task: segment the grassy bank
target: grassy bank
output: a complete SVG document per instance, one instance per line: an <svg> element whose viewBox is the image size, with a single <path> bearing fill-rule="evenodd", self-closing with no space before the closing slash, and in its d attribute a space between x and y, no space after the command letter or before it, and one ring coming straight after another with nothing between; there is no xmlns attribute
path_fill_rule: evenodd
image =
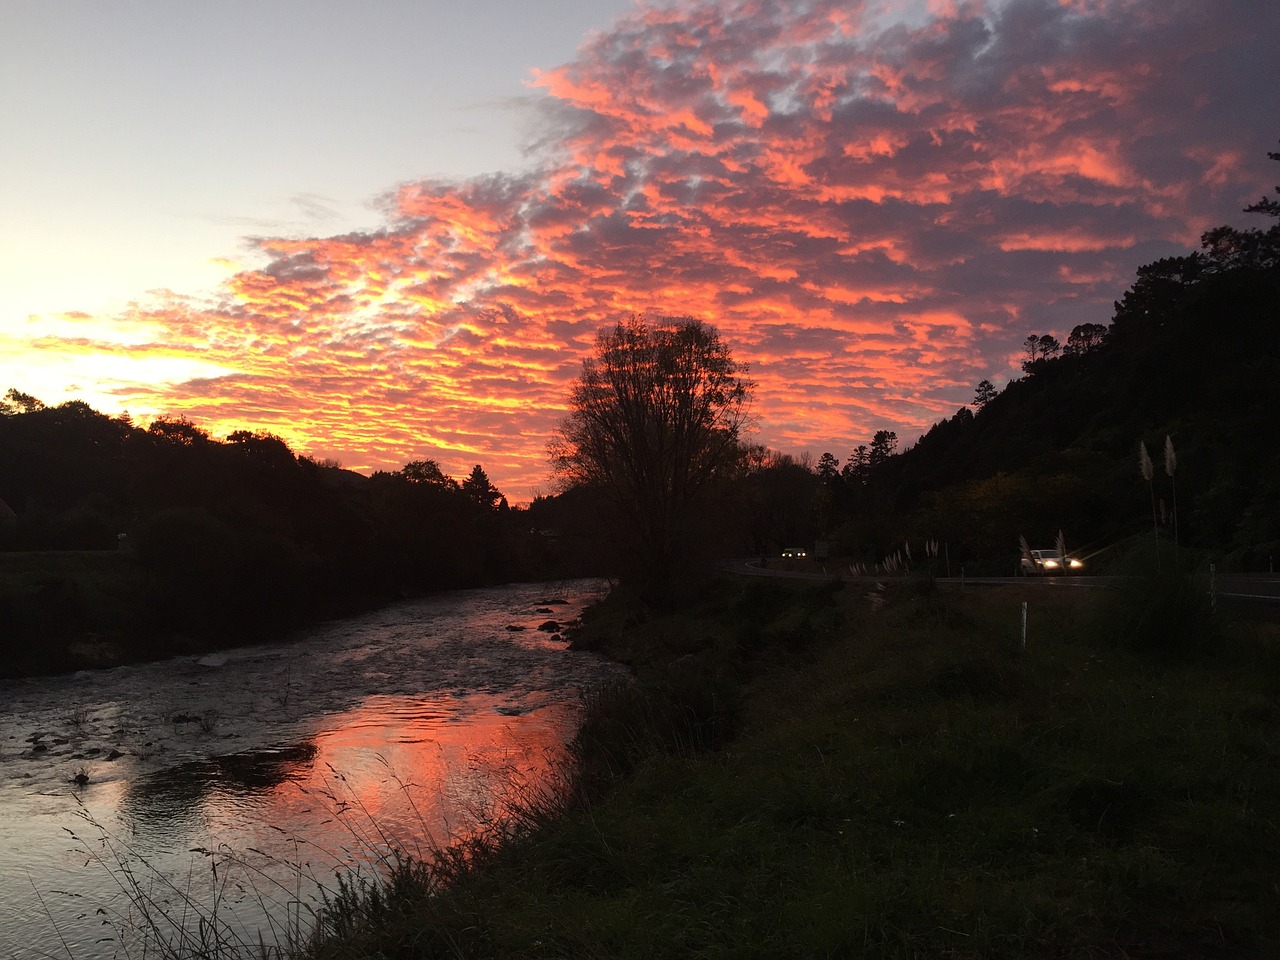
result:
<svg viewBox="0 0 1280 960"><path fill-rule="evenodd" d="M582 739L587 778L572 808L505 847L470 850L483 869L467 870L457 858L435 873L423 867L402 871L391 894L334 912L344 935L311 950L313 957L646 957L1260 957L1280 955L1280 904L1273 871L1280 848L1280 677L1275 626L1236 625L1176 651L1138 642L1137 598L1028 585L941 594L919 584L878 591L755 583L720 589L681 617L654 618L617 598L588 619L578 643L603 647L638 668L642 694L616 693L595 710ZM1020 607L1029 601L1029 644L1019 643Z"/></svg>

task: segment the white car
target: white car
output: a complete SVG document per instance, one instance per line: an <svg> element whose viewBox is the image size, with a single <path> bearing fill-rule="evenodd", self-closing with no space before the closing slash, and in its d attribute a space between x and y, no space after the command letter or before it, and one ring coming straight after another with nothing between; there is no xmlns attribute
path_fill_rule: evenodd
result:
<svg viewBox="0 0 1280 960"><path fill-rule="evenodd" d="M1063 556L1057 549L1035 549L1030 551L1030 555L1022 557L1020 565L1021 571L1026 574L1047 575L1077 573L1083 569L1084 563L1078 559L1068 556Z"/></svg>

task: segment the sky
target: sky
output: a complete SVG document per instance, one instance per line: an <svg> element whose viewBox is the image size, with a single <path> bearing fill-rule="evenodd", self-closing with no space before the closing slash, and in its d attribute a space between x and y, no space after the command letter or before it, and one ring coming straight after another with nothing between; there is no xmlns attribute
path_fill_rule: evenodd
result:
<svg viewBox="0 0 1280 960"><path fill-rule="evenodd" d="M428 457L459 478L478 462L514 503L553 490L546 451L582 363L602 330L631 314L696 317L715 326L755 383L753 441L787 453L844 457L882 428L908 442L971 400L977 381L1016 378L1026 336L1107 321L1139 265L1190 250L1212 225L1266 226L1240 209L1274 189L1280 170L1266 156L1280 142L1280 5L1273 0L576 0L440 2L436 0L231 0L179 5L162 0L0 0L0 390L13 386L52 404L80 398L104 413L186 417L220 437L239 428L277 433L297 451L368 473Z"/></svg>

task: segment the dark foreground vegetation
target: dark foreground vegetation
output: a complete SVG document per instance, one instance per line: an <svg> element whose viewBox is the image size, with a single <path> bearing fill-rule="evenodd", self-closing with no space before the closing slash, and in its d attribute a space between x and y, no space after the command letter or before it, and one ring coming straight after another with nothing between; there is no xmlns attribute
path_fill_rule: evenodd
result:
<svg viewBox="0 0 1280 960"><path fill-rule="evenodd" d="M1274 624L1221 621L1185 580L1169 579L1125 592L1071 590L1050 583L961 591L935 589L929 581L798 587L769 582L718 584L682 615L657 615L618 594L592 614L574 641L634 663L640 682L595 702L577 745L581 761L577 788L563 806L539 796L503 843L465 841L435 864L401 861L386 889L334 903L323 939L302 952L309 957L657 957L1272 957L1280 950L1274 867L1280 848L1280 635ZM1164 607L1173 591L1193 624L1170 643L1152 609ZM1021 602L1030 603L1028 643L1020 645Z"/></svg>

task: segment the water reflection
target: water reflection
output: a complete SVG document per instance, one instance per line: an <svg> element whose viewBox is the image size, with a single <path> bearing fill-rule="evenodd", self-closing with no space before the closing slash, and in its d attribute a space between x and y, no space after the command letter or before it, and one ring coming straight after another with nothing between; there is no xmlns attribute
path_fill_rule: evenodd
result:
<svg viewBox="0 0 1280 960"><path fill-rule="evenodd" d="M304 839L311 848L328 852L347 851L353 841L368 841L380 852L394 844L417 853L505 817L524 791L548 780L565 756L565 744L576 720L576 709L564 702L514 704L489 694L467 694L438 699L371 697L356 708L332 718L312 736L312 759L258 794L256 817L268 823L300 822L304 812L326 811L327 815Z"/></svg>
<svg viewBox="0 0 1280 960"><path fill-rule="evenodd" d="M237 933L274 925L290 911L305 924L323 902L320 891L340 871L365 873L398 851L429 858L436 848L501 824L530 789L544 789L555 780L577 717L574 706L533 695L514 702L488 694L455 694L443 698L371 697L351 710L326 716L302 743L195 760L132 781L123 788L118 807L121 825L131 839L146 838L146 850L130 849L159 873L180 873L186 856L183 896L194 903L218 903L219 921ZM205 839L197 847L182 847L183 838L198 835ZM115 842L110 855L124 861L123 846ZM103 868L120 874L120 864L104 859ZM200 922L194 914L186 918L187 929Z"/></svg>
<svg viewBox="0 0 1280 960"><path fill-rule="evenodd" d="M310 766L316 754L315 744L307 743L232 754L189 761L163 771L142 776L127 782L119 804L120 817L131 822L136 831L156 831L171 832L175 826L188 824L200 820L205 803L218 804L221 796L248 796L269 791L283 782L301 776L298 768Z"/></svg>
<svg viewBox="0 0 1280 960"><path fill-rule="evenodd" d="M617 668L589 656L568 654L563 643L536 632L550 595L539 584L460 593L406 603L321 628L303 644L271 645L70 677L0 684L0 957L106 960L128 943L130 955L156 955L135 942L139 896L193 922L213 905L245 944L256 944L260 928L269 942L320 905L318 883L331 885L335 869L365 869L395 846L420 855L501 819L522 796L553 778L576 724L582 692L617 676ZM598 593L598 583L558 585L560 620L568 620ZM80 789L71 780L82 768L90 782Z"/></svg>

